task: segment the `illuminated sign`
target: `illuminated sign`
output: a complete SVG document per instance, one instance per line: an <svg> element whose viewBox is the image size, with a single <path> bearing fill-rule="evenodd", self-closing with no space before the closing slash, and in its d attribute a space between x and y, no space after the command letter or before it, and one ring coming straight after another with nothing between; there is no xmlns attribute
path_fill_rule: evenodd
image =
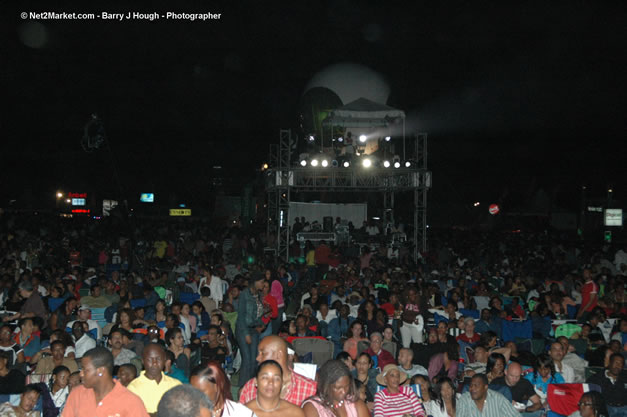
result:
<svg viewBox="0 0 627 417"><path fill-rule="evenodd" d="M153 203L155 198L154 193L142 193L140 196L140 202L149 203Z"/></svg>
<svg viewBox="0 0 627 417"><path fill-rule="evenodd" d="M74 206L85 206L86 203L84 198L72 198L71 203Z"/></svg>
<svg viewBox="0 0 627 417"><path fill-rule="evenodd" d="M72 209L71 212L75 214L89 214L90 212L90 210L88 209Z"/></svg>
<svg viewBox="0 0 627 417"><path fill-rule="evenodd" d="M172 216L190 216L193 214L192 213L191 209L170 209L169 211L169 215Z"/></svg>
<svg viewBox="0 0 627 417"><path fill-rule="evenodd" d="M605 209L605 215L604 222L605 226L623 226L623 209Z"/></svg>
<svg viewBox="0 0 627 417"><path fill-rule="evenodd" d="M75 193L69 192L68 194L68 198L81 198L86 199L87 197L87 193Z"/></svg>

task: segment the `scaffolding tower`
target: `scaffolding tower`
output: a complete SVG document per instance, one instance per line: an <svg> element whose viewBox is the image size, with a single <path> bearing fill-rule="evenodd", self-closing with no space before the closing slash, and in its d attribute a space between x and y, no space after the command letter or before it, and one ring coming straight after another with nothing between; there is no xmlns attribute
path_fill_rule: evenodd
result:
<svg viewBox="0 0 627 417"><path fill-rule="evenodd" d="M269 243L275 240L271 248L279 259L287 262L289 257L290 227L288 223L289 206L292 192L373 192L382 193L384 212L383 219L385 223L394 223L394 210L395 192L413 192L413 243L413 257L416 262L419 257L419 251L427 251L427 193L431 185L432 174L427 168L427 133L416 133L409 139L414 141L411 167L391 168L376 167L366 168L353 164L348 167L302 167L291 164L290 155L294 139L290 130L282 129L279 134L279 144L270 145L270 161L265 184L268 197L268 212L267 235Z"/></svg>

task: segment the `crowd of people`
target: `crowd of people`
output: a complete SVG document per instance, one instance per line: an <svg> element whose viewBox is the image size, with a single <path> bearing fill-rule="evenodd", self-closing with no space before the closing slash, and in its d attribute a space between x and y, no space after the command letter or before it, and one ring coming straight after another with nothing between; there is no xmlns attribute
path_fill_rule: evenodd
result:
<svg viewBox="0 0 627 417"><path fill-rule="evenodd" d="M113 220L94 221L6 214L0 217L0 266L2 318L0 336L0 417L115 415L294 417L518 416L567 415L578 412L583 416L627 416L625 357L627 350L627 305L625 298L627 247L596 246L547 234L456 232L432 233L431 248L416 264L403 257L388 259L386 248L306 244L299 261L285 263L264 254L265 239L260 231L214 228L204 222L135 222L132 233ZM324 342L330 359L316 365L315 377L294 364L315 362L299 339Z"/></svg>

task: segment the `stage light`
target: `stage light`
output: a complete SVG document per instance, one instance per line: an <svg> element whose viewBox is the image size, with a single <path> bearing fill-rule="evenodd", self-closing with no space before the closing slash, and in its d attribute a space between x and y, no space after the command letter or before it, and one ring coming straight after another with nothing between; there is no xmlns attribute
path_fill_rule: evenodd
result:
<svg viewBox="0 0 627 417"><path fill-rule="evenodd" d="M66 203L71 203L71 199L66 199Z"/></svg>
<svg viewBox="0 0 627 417"><path fill-rule="evenodd" d="M359 136L359 140L361 143L365 143L367 139L366 135L363 135L363 134Z"/></svg>
<svg viewBox="0 0 627 417"><path fill-rule="evenodd" d="M324 167L328 167L328 160L324 159L323 159L321 163L321 166Z"/></svg>
<svg viewBox="0 0 627 417"><path fill-rule="evenodd" d="M395 161L397 162L394 162L394 168L398 168L397 169L401 167L401 165L399 161Z"/></svg>
<svg viewBox="0 0 627 417"><path fill-rule="evenodd" d="M311 162L311 166L313 167L317 167L319 162L318 161L317 159L313 159Z"/></svg>
<svg viewBox="0 0 627 417"><path fill-rule="evenodd" d="M383 165L385 168L389 168L390 166L390 162L387 160L386 159L383 163Z"/></svg>
<svg viewBox="0 0 627 417"><path fill-rule="evenodd" d="M343 142L343 136L342 138L341 136L337 138L337 141L341 143Z"/></svg>
<svg viewBox="0 0 627 417"><path fill-rule="evenodd" d="M337 160L332 160L332 166L336 168L339 166L337 165L339 165Z"/></svg>
<svg viewBox="0 0 627 417"><path fill-rule="evenodd" d="M300 161L300 165L303 167L306 167L307 163L307 161L303 159L303 160Z"/></svg>
<svg viewBox="0 0 627 417"><path fill-rule="evenodd" d="M264 163L262 167L262 170L267 170L269 167L270 166L266 163Z"/></svg>
<svg viewBox="0 0 627 417"><path fill-rule="evenodd" d="M372 165L372 161L369 159L367 158L362 161L362 163L363 167L368 168L370 168Z"/></svg>
<svg viewBox="0 0 627 417"><path fill-rule="evenodd" d="M314 142L315 140L315 136L313 135L309 135L308 138L309 142Z"/></svg>
<svg viewBox="0 0 627 417"><path fill-rule="evenodd" d="M472 205L474 205L474 207L476 207L480 205L480 202L476 202Z"/></svg>
<svg viewBox="0 0 627 417"><path fill-rule="evenodd" d="M386 136L385 139L386 143L387 142L391 141L391 136Z"/></svg>
<svg viewBox="0 0 627 417"><path fill-rule="evenodd" d="M411 162L410 161L406 161L405 163L405 167L408 168L411 166Z"/></svg>
<svg viewBox="0 0 627 417"><path fill-rule="evenodd" d="M347 168L351 165L350 164L348 161L345 161L343 164L344 167Z"/></svg>
<svg viewBox="0 0 627 417"><path fill-rule="evenodd" d="M63 193L61 192L57 192L56 195L57 198L61 198L63 197Z"/></svg>

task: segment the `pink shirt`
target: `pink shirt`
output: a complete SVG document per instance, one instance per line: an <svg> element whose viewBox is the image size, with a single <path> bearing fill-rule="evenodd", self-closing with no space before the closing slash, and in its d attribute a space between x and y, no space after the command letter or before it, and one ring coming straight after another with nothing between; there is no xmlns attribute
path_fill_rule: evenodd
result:
<svg viewBox="0 0 627 417"><path fill-rule="evenodd" d="M278 308L283 308L285 304L284 305L283 293L283 289L282 285L279 280L272 281L270 294L276 299Z"/></svg>

